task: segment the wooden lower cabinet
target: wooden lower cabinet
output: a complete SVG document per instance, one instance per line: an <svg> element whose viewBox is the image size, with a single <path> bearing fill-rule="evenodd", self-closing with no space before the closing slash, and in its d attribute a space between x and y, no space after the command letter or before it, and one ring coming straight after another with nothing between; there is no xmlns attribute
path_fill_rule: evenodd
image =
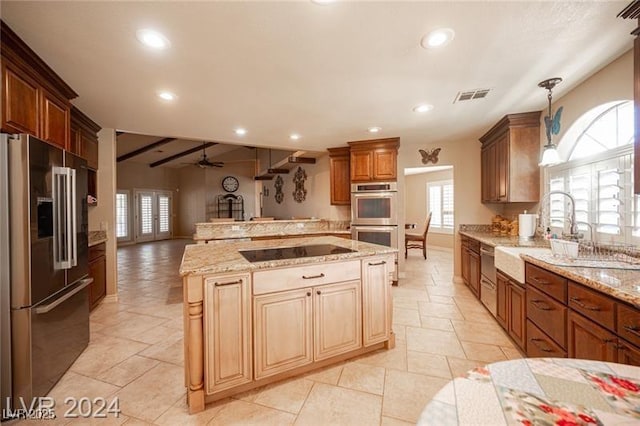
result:
<svg viewBox="0 0 640 426"><path fill-rule="evenodd" d="M314 362L342 354L360 348L362 344L362 321L360 280L313 288L314 310Z"/></svg>
<svg viewBox="0 0 640 426"><path fill-rule="evenodd" d="M472 292L479 298L480 296L480 277L481 273L480 266L480 256L477 252L469 251L469 286Z"/></svg>
<svg viewBox="0 0 640 426"><path fill-rule="evenodd" d="M100 243L95 246L89 247L88 265L89 271L89 277L93 278L93 282L89 286L89 302L90 310L94 309L106 295L106 247L105 243Z"/></svg>
<svg viewBox="0 0 640 426"><path fill-rule="evenodd" d="M363 263L362 268L363 317L363 345L368 346L388 340L390 336L391 324L391 305L392 307L390 280L389 281L390 269L389 260L382 258L374 258Z"/></svg>
<svg viewBox="0 0 640 426"><path fill-rule="evenodd" d="M572 311L569 311L568 320L568 354L570 358L576 358L612 362L617 362L617 337L611 332L591 321Z"/></svg>
<svg viewBox="0 0 640 426"><path fill-rule="evenodd" d="M496 289L497 294L496 319L499 324L503 329L507 330L508 311L507 292L507 288L509 285L509 279L498 271L496 274Z"/></svg>
<svg viewBox="0 0 640 426"><path fill-rule="evenodd" d="M313 292L312 288L301 289L264 295L254 296L254 314L255 378L259 379L311 363L313 359L313 316L312 312L313 302L312 298Z"/></svg>
<svg viewBox="0 0 640 426"><path fill-rule="evenodd" d="M627 342L623 340L619 340L617 348L617 362L620 363L637 366L640 366L640 350Z"/></svg>
<svg viewBox="0 0 640 426"><path fill-rule="evenodd" d="M239 275L219 276L205 280L204 287L204 303L207 308L204 312L205 377L205 389L208 394L252 381L252 373L251 304L250 279L248 274Z"/></svg>
<svg viewBox="0 0 640 426"><path fill-rule="evenodd" d="M508 315L507 324L507 331L510 336L520 348L524 348L526 344L526 312L525 289L511 281L509 286L507 288L507 300L508 306L507 311Z"/></svg>

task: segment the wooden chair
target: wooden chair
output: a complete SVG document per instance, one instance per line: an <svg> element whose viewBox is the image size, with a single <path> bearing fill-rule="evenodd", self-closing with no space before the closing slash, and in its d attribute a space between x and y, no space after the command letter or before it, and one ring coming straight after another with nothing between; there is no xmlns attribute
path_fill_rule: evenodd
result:
<svg viewBox="0 0 640 426"><path fill-rule="evenodd" d="M424 258L425 259L427 258L426 249L427 244L426 243L427 234L429 229L432 213L430 212L427 217L425 227L424 234L417 234L405 233L405 258L407 258L408 249L422 249Z"/></svg>

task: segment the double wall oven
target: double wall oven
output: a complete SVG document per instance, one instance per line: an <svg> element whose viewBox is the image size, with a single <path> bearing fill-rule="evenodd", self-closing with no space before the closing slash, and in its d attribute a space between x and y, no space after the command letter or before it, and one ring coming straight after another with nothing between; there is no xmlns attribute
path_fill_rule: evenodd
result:
<svg viewBox="0 0 640 426"><path fill-rule="evenodd" d="M398 249L397 182L368 182L366 183L355 183L351 185L351 229L352 239L392 247ZM396 271L394 273L394 281L397 281Z"/></svg>

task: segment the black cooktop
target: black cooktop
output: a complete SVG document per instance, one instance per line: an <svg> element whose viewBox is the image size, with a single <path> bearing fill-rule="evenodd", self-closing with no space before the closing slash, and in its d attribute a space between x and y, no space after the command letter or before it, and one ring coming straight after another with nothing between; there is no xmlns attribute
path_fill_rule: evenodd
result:
<svg viewBox="0 0 640 426"><path fill-rule="evenodd" d="M256 262L309 257L355 252L357 250L353 250L346 248L329 244L317 244L315 245L310 245L290 247L250 250L239 250L240 254L246 258L249 262Z"/></svg>

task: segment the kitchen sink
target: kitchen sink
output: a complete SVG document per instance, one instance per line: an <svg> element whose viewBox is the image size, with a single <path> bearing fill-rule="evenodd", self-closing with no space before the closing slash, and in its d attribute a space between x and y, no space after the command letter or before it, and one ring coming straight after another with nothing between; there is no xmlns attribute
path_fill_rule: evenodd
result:
<svg viewBox="0 0 640 426"><path fill-rule="evenodd" d="M497 246L495 249L495 259L494 261L495 267L520 283L525 283L525 262L520 256L520 254L538 255L551 255L551 251L549 248L535 247L515 247Z"/></svg>

